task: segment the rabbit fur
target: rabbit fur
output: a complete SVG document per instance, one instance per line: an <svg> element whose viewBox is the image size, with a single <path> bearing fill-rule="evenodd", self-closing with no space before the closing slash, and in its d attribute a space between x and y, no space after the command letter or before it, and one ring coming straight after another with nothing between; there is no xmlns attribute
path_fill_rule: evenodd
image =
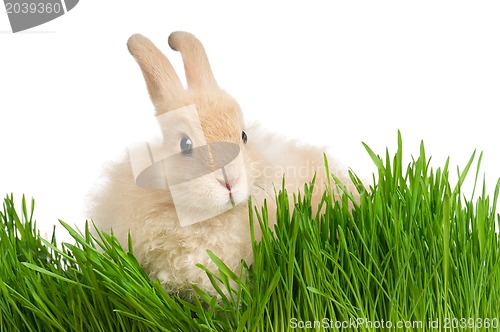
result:
<svg viewBox="0 0 500 332"><path fill-rule="evenodd" d="M193 295L192 284L214 295L215 291L204 271L194 264L201 264L213 271L217 269L206 253L210 249L234 271L238 271L241 260L252 263L252 250L248 217L248 197L252 197L252 202L260 207L266 198L272 223L273 223L275 184L279 190L284 176L288 191L297 192L316 175L316 188L312 206L320 200L326 181L323 148L304 145L267 133L256 125L249 127L244 126L242 114L237 102L217 85L202 44L192 35L186 32L173 32L167 41L172 49L180 52L183 59L187 84L185 89L166 56L147 38L138 34L131 36L127 44L129 50L140 66L157 116L187 105L196 105L200 121L207 142L230 142L239 146L243 159L244 169L233 169L228 176L229 186L214 177L205 177L199 184L190 188L191 195L185 198L192 211L216 210L227 205L230 191L236 206L208 220L184 227L179 226L176 210L169 190L149 189L140 187L135 183L128 154L108 166L103 175L103 182L91 195L88 214L99 229L113 232L122 245L126 248L129 231L132 239L134 254L151 278L158 279L168 291L188 297ZM350 183L344 172L330 160L330 170L345 181L346 185ZM164 128L166 132L174 132L180 127L190 125L181 123L175 128ZM173 148L180 149L174 134ZM244 132L249 140L245 143L242 137ZM261 233L256 225L257 238Z"/></svg>

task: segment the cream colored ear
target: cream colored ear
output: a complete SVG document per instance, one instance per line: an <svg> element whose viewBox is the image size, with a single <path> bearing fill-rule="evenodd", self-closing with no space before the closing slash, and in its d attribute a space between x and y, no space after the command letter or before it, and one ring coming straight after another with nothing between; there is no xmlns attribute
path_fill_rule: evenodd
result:
<svg viewBox="0 0 500 332"><path fill-rule="evenodd" d="M193 35L187 32L179 31L172 33L169 37L168 42L170 47L174 50L181 52L184 64L187 83L188 83L188 88L194 90L217 87L216 81L214 77L204 48L200 41Z"/></svg>
<svg viewBox="0 0 500 332"><path fill-rule="evenodd" d="M169 101L174 101L179 95L185 91L177 75L168 59L149 39L139 34L133 34L128 40L127 44L129 51L138 63L143 73L151 100L156 107L168 105Z"/></svg>

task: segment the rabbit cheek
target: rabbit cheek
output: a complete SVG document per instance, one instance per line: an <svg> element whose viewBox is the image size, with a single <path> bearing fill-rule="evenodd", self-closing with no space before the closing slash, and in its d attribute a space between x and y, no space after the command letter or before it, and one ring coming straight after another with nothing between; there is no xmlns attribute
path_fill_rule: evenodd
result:
<svg viewBox="0 0 500 332"><path fill-rule="evenodd" d="M232 199L234 203L234 205L237 205L241 203L246 201L248 197L248 187L244 185L238 185L240 186L235 186L233 190L231 191Z"/></svg>
<svg viewBox="0 0 500 332"><path fill-rule="evenodd" d="M247 200L247 199L249 195L249 189L247 177L245 172L242 172L239 177L237 182L231 187L231 191L233 202L234 200L235 205L237 205Z"/></svg>

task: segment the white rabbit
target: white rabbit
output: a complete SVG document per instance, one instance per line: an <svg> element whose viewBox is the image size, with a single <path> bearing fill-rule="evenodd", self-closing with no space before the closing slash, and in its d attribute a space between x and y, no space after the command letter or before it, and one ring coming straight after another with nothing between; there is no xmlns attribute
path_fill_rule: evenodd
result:
<svg viewBox="0 0 500 332"><path fill-rule="evenodd" d="M189 296L193 294L192 285L196 285L211 294L215 292L205 272L194 264L199 263L214 271L215 266L206 253L207 249L211 250L231 268L237 272L242 259L252 263L251 244L247 200L251 195L253 203L261 205L266 198L270 211L269 215L273 219L275 187L280 190L283 176L290 194L300 189L317 174L314 202L320 201L326 179L322 149L298 144L264 132L257 127L245 128L240 108L234 99L218 87L213 75L203 46L194 36L186 32L173 32L168 39L169 46L182 54L188 87L184 88L169 61L149 39L137 34L130 37L127 46L142 70L150 97L156 110L156 115L160 116L189 105L195 105L205 139L199 137L195 123L184 117L174 117L168 128L163 128L165 149L176 155L179 162L192 158L190 150L214 142L226 142L239 149L239 157L225 166L225 174L218 172L208 173L190 182L188 178L177 182L184 186L174 203L172 190L143 188L136 184L128 154L108 168L104 175L105 183L92 194L89 215L100 230L111 231L125 247L130 231L134 253L141 264L153 279L158 278L167 290ZM176 211L182 208L196 216L209 212L216 216L207 220L184 226L180 226L180 218ZM338 177L345 179L346 185L350 183L343 171ZM335 168L330 159L330 170L335 172Z"/></svg>

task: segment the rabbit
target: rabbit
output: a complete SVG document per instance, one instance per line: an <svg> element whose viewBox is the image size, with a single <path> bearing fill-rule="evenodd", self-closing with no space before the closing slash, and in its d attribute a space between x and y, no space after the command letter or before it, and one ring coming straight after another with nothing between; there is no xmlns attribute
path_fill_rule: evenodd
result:
<svg viewBox="0 0 500 332"><path fill-rule="evenodd" d="M125 248L130 234L132 241L134 254L151 278L159 280L167 291L186 297L194 296L193 284L211 295L217 295L205 271L195 265L200 264L215 272L216 267L207 254L207 250L211 250L237 274L242 260L252 264L252 248L248 206L248 198L259 208L267 201L271 227L275 220L274 194L280 188L284 177L290 198L316 175L316 188L313 199L313 205L320 200L327 181L327 175L324 168L324 148L300 144L266 132L257 125L245 127L242 113L238 104L232 97L218 86L213 74L203 45L190 33L178 31L172 33L168 39L169 46L182 55L187 83L187 89L183 86L167 57L147 38L139 34L132 35L127 42L128 49L139 65L158 119L184 107L194 106L206 141L197 136L195 125L188 117L173 117L167 128L162 128L164 138L163 147L176 157L178 162L191 159L196 148L216 142L226 142L237 150L238 157L226 162L224 175L219 172L208 172L190 182L185 179L177 179L180 186L185 185L176 199L172 188L155 189L141 187L135 182L129 153L124 153L122 157L108 166L104 174L104 183L91 194L89 215L98 229L112 232ZM182 226L177 211L181 208L187 209L187 214L200 215L210 212L211 218ZM334 164L329 167L348 184L350 179ZM260 229L256 224L255 233L259 239Z"/></svg>

